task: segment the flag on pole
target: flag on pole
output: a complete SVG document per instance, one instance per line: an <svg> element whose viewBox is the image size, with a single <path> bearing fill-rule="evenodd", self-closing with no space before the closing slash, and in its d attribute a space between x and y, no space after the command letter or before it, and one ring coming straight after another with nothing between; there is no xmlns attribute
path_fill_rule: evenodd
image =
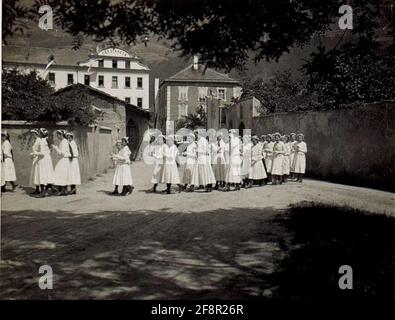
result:
<svg viewBox="0 0 395 320"><path fill-rule="evenodd" d="M49 61L44 70L44 73L46 73L46 72L53 63L55 63L55 60L53 59L50 61Z"/></svg>

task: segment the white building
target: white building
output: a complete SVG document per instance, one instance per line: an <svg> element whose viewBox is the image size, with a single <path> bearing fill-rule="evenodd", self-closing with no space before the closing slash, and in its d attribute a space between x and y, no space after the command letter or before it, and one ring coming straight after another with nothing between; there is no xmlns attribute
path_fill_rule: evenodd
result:
<svg viewBox="0 0 395 320"><path fill-rule="evenodd" d="M149 109L149 73L150 69L145 65L141 63L139 57L130 55L126 50L118 48L107 48L97 52L91 52L84 50L72 50L68 48L55 49L31 47L24 48L15 46L3 46L3 68L15 68L28 72L35 69L41 77L48 80L51 85L57 90L65 87L69 85L79 83L88 85L129 103L145 109Z"/></svg>

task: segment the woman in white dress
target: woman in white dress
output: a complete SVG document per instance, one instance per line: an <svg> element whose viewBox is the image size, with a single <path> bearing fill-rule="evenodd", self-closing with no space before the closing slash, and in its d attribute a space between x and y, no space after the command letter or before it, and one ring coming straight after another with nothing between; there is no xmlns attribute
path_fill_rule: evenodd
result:
<svg viewBox="0 0 395 320"><path fill-rule="evenodd" d="M224 191L230 191L230 185L235 184L235 190L240 191L241 175L241 161L242 163L241 154L241 148L242 148L240 139L238 136L238 130L232 128L229 132L229 163L225 179L226 185Z"/></svg>
<svg viewBox="0 0 395 320"><path fill-rule="evenodd" d="M5 183L9 182L12 186L12 191L14 191L17 185L15 183L16 179L16 175L13 155L12 146L10 142L10 138L8 132L4 131L1 133L2 149L3 157L4 173L4 177Z"/></svg>
<svg viewBox="0 0 395 320"><path fill-rule="evenodd" d="M253 182L257 182L261 187L263 180L267 178L267 176L262 159L263 161L263 154L262 150L263 146L259 143L259 139L257 135L252 137L252 142L253 146L251 150L251 168L249 174L249 179L250 179L249 183L248 188L252 187Z"/></svg>
<svg viewBox="0 0 395 320"><path fill-rule="evenodd" d="M287 135L282 136L282 138L284 145L284 151L285 149L283 160L283 169L282 182L285 183L289 180L288 179L290 172L290 159L291 145L289 141L289 136Z"/></svg>
<svg viewBox="0 0 395 320"><path fill-rule="evenodd" d="M117 140L114 147L113 148L113 152L110 153L110 158L112 159L115 169L116 169L119 162L114 155L119 153L119 152L122 148L122 140L120 139L118 140ZM109 193L112 195L119 195L118 185L115 185L113 192Z"/></svg>
<svg viewBox="0 0 395 320"><path fill-rule="evenodd" d="M214 188L216 190L225 186L226 170L226 161L225 156L226 146L221 134L217 134L217 141L211 143L212 166L214 174L216 180L216 184Z"/></svg>
<svg viewBox="0 0 395 320"><path fill-rule="evenodd" d="M70 150L71 148L67 139L66 138L66 132L63 130L57 130L56 133L57 138L60 142L58 146L52 145L53 148L58 154L61 158L57 163L54 170L55 178L54 184L58 187L58 194L56 195L63 196L67 196L67 185L69 185L70 178L71 164L71 159L70 161L71 154Z"/></svg>
<svg viewBox="0 0 395 320"><path fill-rule="evenodd" d="M295 178L294 169L294 159L296 152L296 151L294 147L297 142L296 139L296 134L294 133L290 133L289 137L290 137L289 141L290 145L290 178L293 179Z"/></svg>
<svg viewBox="0 0 395 320"><path fill-rule="evenodd" d="M79 152L78 147L74 139L74 136L72 132L67 132L66 135L68 141L70 146L71 159L70 168L70 174L69 181L71 189L69 193L70 194L76 194L77 192L76 186L81 184L81 178L79 162L78 157L79 159Z"/></svg>
<svg viewBox="0 0 395 320"><path fill-rule="evenodd" d="M182 183L184 186L184 190L189 190L188 185L190 189L192 182L192 176L194 168L196 164L197 158L197 146L195 141L195 137L193 133L188 134L187 142L189 143L184 153L183 154L186 158L184 172L183 171Z"/></svg>
<svg viewBox="0 0 395 320"><path fill-rule="evenodd" d="M204 129L199 129L195 131L195 136L197 148L197 161L194 168L192 176L192 185L189 191L193 191L197 187L201 186L201 185L206 187L206 192L211 192L216 181L212 168L211 164L210 153L210 146L207 140L204 136Z"/></svg>
<svg viewBox="0 0 395 320"><path fill-rule="evenodd" d="M264 146L264 151L263 149L264 155L264 159L266 167L266 171L268 176L268 182L272 181L271 173L272 169L273 154L274 138L272 134L267 134L266 138L267 140L266 144Z"/></svg>
<svg viewBox="0 0 395 320"><path fill-rule="evenodd" d="M129 137L123 137L121 140L121 148L118 153L111 155L112 159L116 162L116 167L113 179L113 184L118 192L118 186L123 186L122 191L120 195L125 196L131 194L133 190L133 183L131 170L130 166L131 162L130 158L131 152L128 146L129 141ZM116 195L117 193L112 192Z"/></svg>
<svg viewBox="0 0 395 320"><path fill-rule="evenodd" d="M294 145L296 153L295 152L294 163L294 172L297 176L297 180L296 181L301 183L303 180L303 176L305 173L306 166L306 162L307 144L303 141L305 136L301 133L297 135L297 141L295 145Z"/></svg>
<svg viewBox="0 0 395 320"><path fill-rule="evenodd" d="M40 134L38 129L31 129L30 132L35 140L32 146L32 153L31 151L30 155L32 158L32 166L30 178L30 184L34 186L35 187L34 191L29 194L33 195L37 195L40 194L40 176L39 161L40 157L41 157L39 152L40 148Z"/></svg>
<svg viewBox="0 0 395 320"><path fill-rule="evenodd" d="M179 188L180 193L182 189L180 182L179 173L178 169L177 164L179 153L177 146L174 143L174 137L169 135L166 139L166 144L164 144L164 154L163 152L164 159L164 163L163 170L160 182L166 184L166 193L169 194L171 193L171 184L177 184Z"/></svg>
<svg viewBox="0 0 395 320"><path fill-rule="evenodd" d="M39 142L38 153L39 182L41 189L40 197L47 196L49 191L52 190L52 185L54 184L55 180L54 170L52 161L50 148L49 148L47 139L48 137L48 131L44 128L40 128L39 131L40 138Z"/></svg>
<svg viewBox="0 0 395 320"><path fill-rule="evenodd" d="M273 184L280 184L282 183L281 179L283 172L283 160L285 151L284 144L281 140L281 136L279 133L275 133L274 138L275 142L273 146L273 153L272 168L271 172L273 181Z"/></svg>
<svg viewBox="0 0 395 320"><path fill-rule="evenodd" d="M249 186L250 185L249 180L249 175L251 168L251 151L252 147L251 138L249 135L244 135L243 137L242 158L242 162L241 173L243 182L242 187L244 188Z"/></svg>

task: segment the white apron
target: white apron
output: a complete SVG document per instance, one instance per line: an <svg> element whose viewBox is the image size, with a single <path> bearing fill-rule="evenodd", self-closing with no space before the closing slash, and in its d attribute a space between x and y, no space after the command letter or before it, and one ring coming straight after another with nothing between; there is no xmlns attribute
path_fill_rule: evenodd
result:
<svg viewBox="0 0 395 320"><path fill-rule="evenodd" d="M295 149L296 151L294 159L294 164L293 168L295 173L299 173L303 174L305 173L306 165L306 158L305 154L307 153L307 147L306 143L303 141L295 144Z"/></svg>
<svg viewBox="0 0 395 320"><path fill-rule="evenodd" d="M251 154L252 144L253 143L249 142L245 144L244 143L243 148L242 162L241 175L244 177L248 177L251 167Z"/></svg>
<svg viewBox="0 0 395 320"><path fill-rule="evenodd" d="M229 164L226 175L225 182L230 183L241 183L241 163L240 148L241 143L239 138L231 136L230 139L231 139L229 145Z"/></svg>
<svg viewBox="0 0 395 320"><path fill-rule="evenodd" d="M38 155L39 153L38 162L39 180L39 184L43 184L45 185L50 184L54 184L55 182L55 177L53 165L51 156L51 152L48 145L47 138L40 138L39 144L39 148Z"/></svg>
<svg viewBox="0 0 395 320"><path fill-rule="evenodd" d="M284 151L283 166L283 175L289 175L290 173L290 159L291 145L288 141L287 143L284 143L284 147L285 153Z"/></svg>
<svg viewBox="0 0 395 320"><path fill-rule="evenodd" d="M211 145L212 167L216 181L225 181L227 168L225 154L226 150L226 146L225 141L221 140L218 142L213 142ZM229 148L228 151L229 153Z"/></svg>
<svg viewBox="0 0 395 320"><path fill-rule="evenodd" d="M290 172L294 172L294 158L296 153L295 146L297 142L298 141L293 141L291 142L290 143L291 150L290 155Z"/></svg>
<svg viewBox="0 0 395 320"><path fill-rule="evenodd" d="M54 184L58 186L66 186L70 184L69 181L71 167L70 152L70 147L68 142L66 138L62 139L62 140L59 145L54 147L57 152L61 157L61 158L57 163L55 167L55 179Z"/></svg>
<svg viewBox="0 0 395 320"><path fill-rule="evenodd" d="M262 159L263 159L263 155L262 151L263 145L261 144L256 144L256 145L252 147L251 154L251 161L252 159L251 167L248 178L254 180L258 180L265 179L267 176L266 171L265 171Z"/></svg>
<svg viewBox="0 0 395 320"><path fill-rule="evenodd" d="M192 180L191 184L195 186L206 185L211 184L215 184L216 180L211 166L210 149L208 141L204 137L200 137L197 143L197 161L194 168L192 175Z"/></svg>
<svg viewBox="0 0 395 320"><path fill-rule="evenodd" d="M113 185L122 186L132 186L133 184L131 169L130 164L131 163L130 158L131 152L128 146L125 146L113 157L116 164L116 167L113 179Z"/></svg>
<svg viewBox="0 0 395 320"><path fill-rule="evenodd" d="M73 139L70 143L71 148L73 152L73 158L72 158L70 166L71 166L70 173L70 185L80 185L81 183L81 178L79 162L78 157L79 159L79 153L78 148L75 141Z"/></svg>
<svg viewBox="0 0 395 320"><path fill-rule="evenodd" d="M197 156L197 147L195 142L190 143L187 148L185 153L186 155L186 160L184 169L183 173L182 182L184 184L191 184L192 182L192 176L194 168L196 164Z"/></svg>
<svg viewBox="0 0 395 320"><path fill-rule="evenodd" d="M163 149L164 163L163 170L160 181L161 183L170 184L180 184L179 172L178 171L177 165L178 149L176 145L172 145L171 147L165 144Z"/></svg>
<svg viewBox="0 0 395 320"><path fill-rule="evenodd" d="M12 151L12 147L9 141L5 140L2 144L3 159L4 171L4 177L5 181L16 181L16 175L14 161Z"/></svg>
<svg viewBox="0 0 395 320"><path fill-rule="evenodd" d="M281 141L274 143L273 150L273 156L271 174L274 175L282 175L283 173L283 165L284 151L285 153L284 147L284 143Z"/></svg>
<svg viewBox="0 0 395 320"><path fill-rule="evenodd" d="M272 168L273 154L273 150L274 142L270 141L271 142L267 142L264 146L264 150L265 158L264 157L266 168L268 173L271 173Z"/></svg>
<svg viewBox="0 0 395 320"><path fill-rule="evenodd" d="M151 148L150 153L154 160L154 167L151 180L151 183L155 184L159 184L160 180L163 170L164 162L163 155L164 145L162 144L160 145L153 145L149 148Z"/></svg>

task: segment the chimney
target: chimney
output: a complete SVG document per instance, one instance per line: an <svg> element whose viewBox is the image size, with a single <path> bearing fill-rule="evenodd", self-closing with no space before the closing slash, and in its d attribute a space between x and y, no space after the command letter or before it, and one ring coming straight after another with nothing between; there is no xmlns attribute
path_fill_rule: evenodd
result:
<svg viewBox="0 0 395 320"><path fill-rule="evenodd" d="M193 57L193 68L194 70L198 70L198 57L199 56L195 55Z"/></svg>

